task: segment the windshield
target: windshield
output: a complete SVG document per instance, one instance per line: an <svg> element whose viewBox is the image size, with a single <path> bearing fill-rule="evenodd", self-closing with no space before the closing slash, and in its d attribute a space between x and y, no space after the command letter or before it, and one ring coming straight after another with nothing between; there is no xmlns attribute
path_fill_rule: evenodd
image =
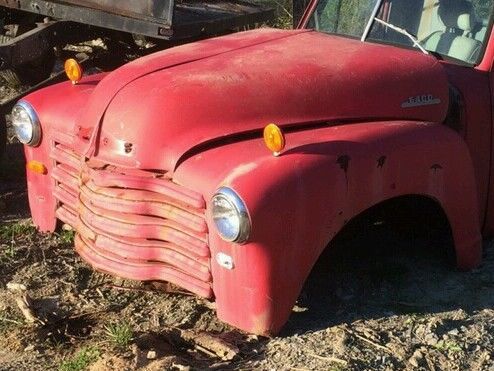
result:
<svg viewBox="0 0 494 371"><path fill-rule="evenodd" d="M414 47L425 52L430 52L470 64L478 63L488 40L487 36L494 5L492 0L337 0L320 0L309 21L309 27L323 32L358 38L367 41L382 42L407 47Z"/></svg>

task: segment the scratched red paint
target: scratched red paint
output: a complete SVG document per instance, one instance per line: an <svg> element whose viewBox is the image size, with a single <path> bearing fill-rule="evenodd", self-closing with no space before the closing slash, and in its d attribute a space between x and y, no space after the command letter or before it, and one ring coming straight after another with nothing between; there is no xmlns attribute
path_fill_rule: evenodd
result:
<svg viewBox="0 0 494 371"><path fill-rule="evenodd" d="M29 198L34 222L44 231L54 231L57 218L73 226L78 231L75 246L80 255L98 270L137 280L167 280L204 297L215 298L219 318L244 330L261 334L275 334L284 325L304 282L322 251L348 220L380 202L404 195L423 195L435 200L443 209L452 227L458 266L466 270L480 263L482 227L486 235L494 230L493 190L488 186L491 174L491 94L494 35L490 39L484 59L477 67L463 68L414 51L337 37L306 30L285 31L264 29L213 39L161 52L131 63L107 75L90 76L74 87L68 82L36 92L25 99L36 109L43 127L43 142L36 148L26 147L26 159L44 162L49 170L47 176L28 172ZM253 230L246 244L224 242L215 230L208 202L220 186L230 186L241 196L248 208ZM459 133L443 124L448 111L449 85L453 81L464 97L467 106L464 131ZM276 158L263 146L262 128L271 121L288 130L286 136L287 148ZM439 104L402 109L402 103L417 95L417 87L440 100ZM234 269L225 269L214 260L219 252L233 257ZM470 91L466 82L472 82L478 89Z"/></svg>

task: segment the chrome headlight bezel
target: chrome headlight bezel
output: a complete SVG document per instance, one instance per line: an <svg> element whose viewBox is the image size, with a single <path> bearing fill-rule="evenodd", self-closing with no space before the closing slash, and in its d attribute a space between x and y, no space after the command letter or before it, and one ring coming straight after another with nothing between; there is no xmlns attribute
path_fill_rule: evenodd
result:
<svg viewBox="0 0 494 371"><path fill-rule="evenodd" d="M26 145L36 147L41 141L42 133L40 121L36 112L32 106L28 102L24 101L20 101L15 104L12 110L11 117L12 125L15 131L16 136L21 143ZM30 135L22 135L26 133L21 133L21 129L25 126L26 122L22 123L16 122L16 110L22 110L22 112L26 114L29 120L30 130Z"/></svg>
<svg viewBox="0 0 494 371"><path fill-rule="evenodd" d="M211 200L211 213L213 221L220 236L223 240L240 244L245 243L249 237L251 230L251 224L250 219L246 205L237 193L229 187L220 187L215 193ZM234 233L227 233L224 228L226 223L219 223L220 218L216 218L215 204L221 200L225 201L229 205L230 209L235 215L236 221L234 224L239 224Z"/></svg>

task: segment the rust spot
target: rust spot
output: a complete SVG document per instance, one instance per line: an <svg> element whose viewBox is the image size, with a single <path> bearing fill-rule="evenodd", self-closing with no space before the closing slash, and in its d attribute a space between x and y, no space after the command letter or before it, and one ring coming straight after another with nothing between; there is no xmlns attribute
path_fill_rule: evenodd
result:
<svg viewBox="0 0 494 371"><path fill-rule="evenodd" d="M396 189L396 184L394 183L392 183L390 187L393 191L394 190Z"/></svg>
<svg viewBox="0 0 494 371"><path fill-rule="evenodd" d="M377 161L377 167L379 168L383 168L387 158L386 156L381 156Z"/></svg>
<svg viewBox="0 0 494 371"><path fill-rule="evenodd" d="M341 211L337 214L340 216L343 215L343 211Z"/></svg>
<svg viewBox="0 0 494 371"><path fill-rule="evenodd" d="M431 166L431 169L435 171L443 169L442 168L442 166L438 164L435 164Z"/></svg>
<svg viewBox="0 0 494 371"><path fill-rule="evenodd" d="M77 127L79 137L84 140L86 141L90 139L92 133L92 129L90 128L84 128L80 126Z"/></svg>
<svg viewBox="0 0 494 371"><path fill-rule="evenodd" d="M351 159L348 155L341 155L337 160L337 164L339 164L341 169L346 173L347 173L349 165L349 163Z"/></svg>
<svg viewBox="0 0 494 371"><path fill-rule="evenodd" d="M253 316L252 323L252 327L251 329L252 333L263 336L270 337L272 334L272 330L269 326L270 321L272 317L271 309L266 309L264 312Z"/></svg>
<svg viewBox="0 0 494 371"><path fill-rule="evenodd" d="M104 138L102 142L104 143L102 144L106 146L107 144L108 146L109 141L108 138Z"/></svg>
<svg viewBox="0 0 494 371"><path fill-rule="evenodd" d="M133 144L128 142L127 141L124 145L124 150L126 154L127 152L127 154L131 152L133 148Z"/></svg>

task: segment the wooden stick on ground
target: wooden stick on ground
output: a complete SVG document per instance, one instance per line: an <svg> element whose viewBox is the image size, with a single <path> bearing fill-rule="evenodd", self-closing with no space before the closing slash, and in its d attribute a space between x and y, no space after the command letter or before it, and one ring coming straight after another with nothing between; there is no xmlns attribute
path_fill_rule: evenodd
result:
<svg viewBox="0 0 494 371"><path fill-rule="evenodd" d="M42 324L46 324L38 318L35 313L32 307L32 300L26 291L21 295L16 297L15 299L16 303L27 322L32 323L37 323Z"/></svg>

